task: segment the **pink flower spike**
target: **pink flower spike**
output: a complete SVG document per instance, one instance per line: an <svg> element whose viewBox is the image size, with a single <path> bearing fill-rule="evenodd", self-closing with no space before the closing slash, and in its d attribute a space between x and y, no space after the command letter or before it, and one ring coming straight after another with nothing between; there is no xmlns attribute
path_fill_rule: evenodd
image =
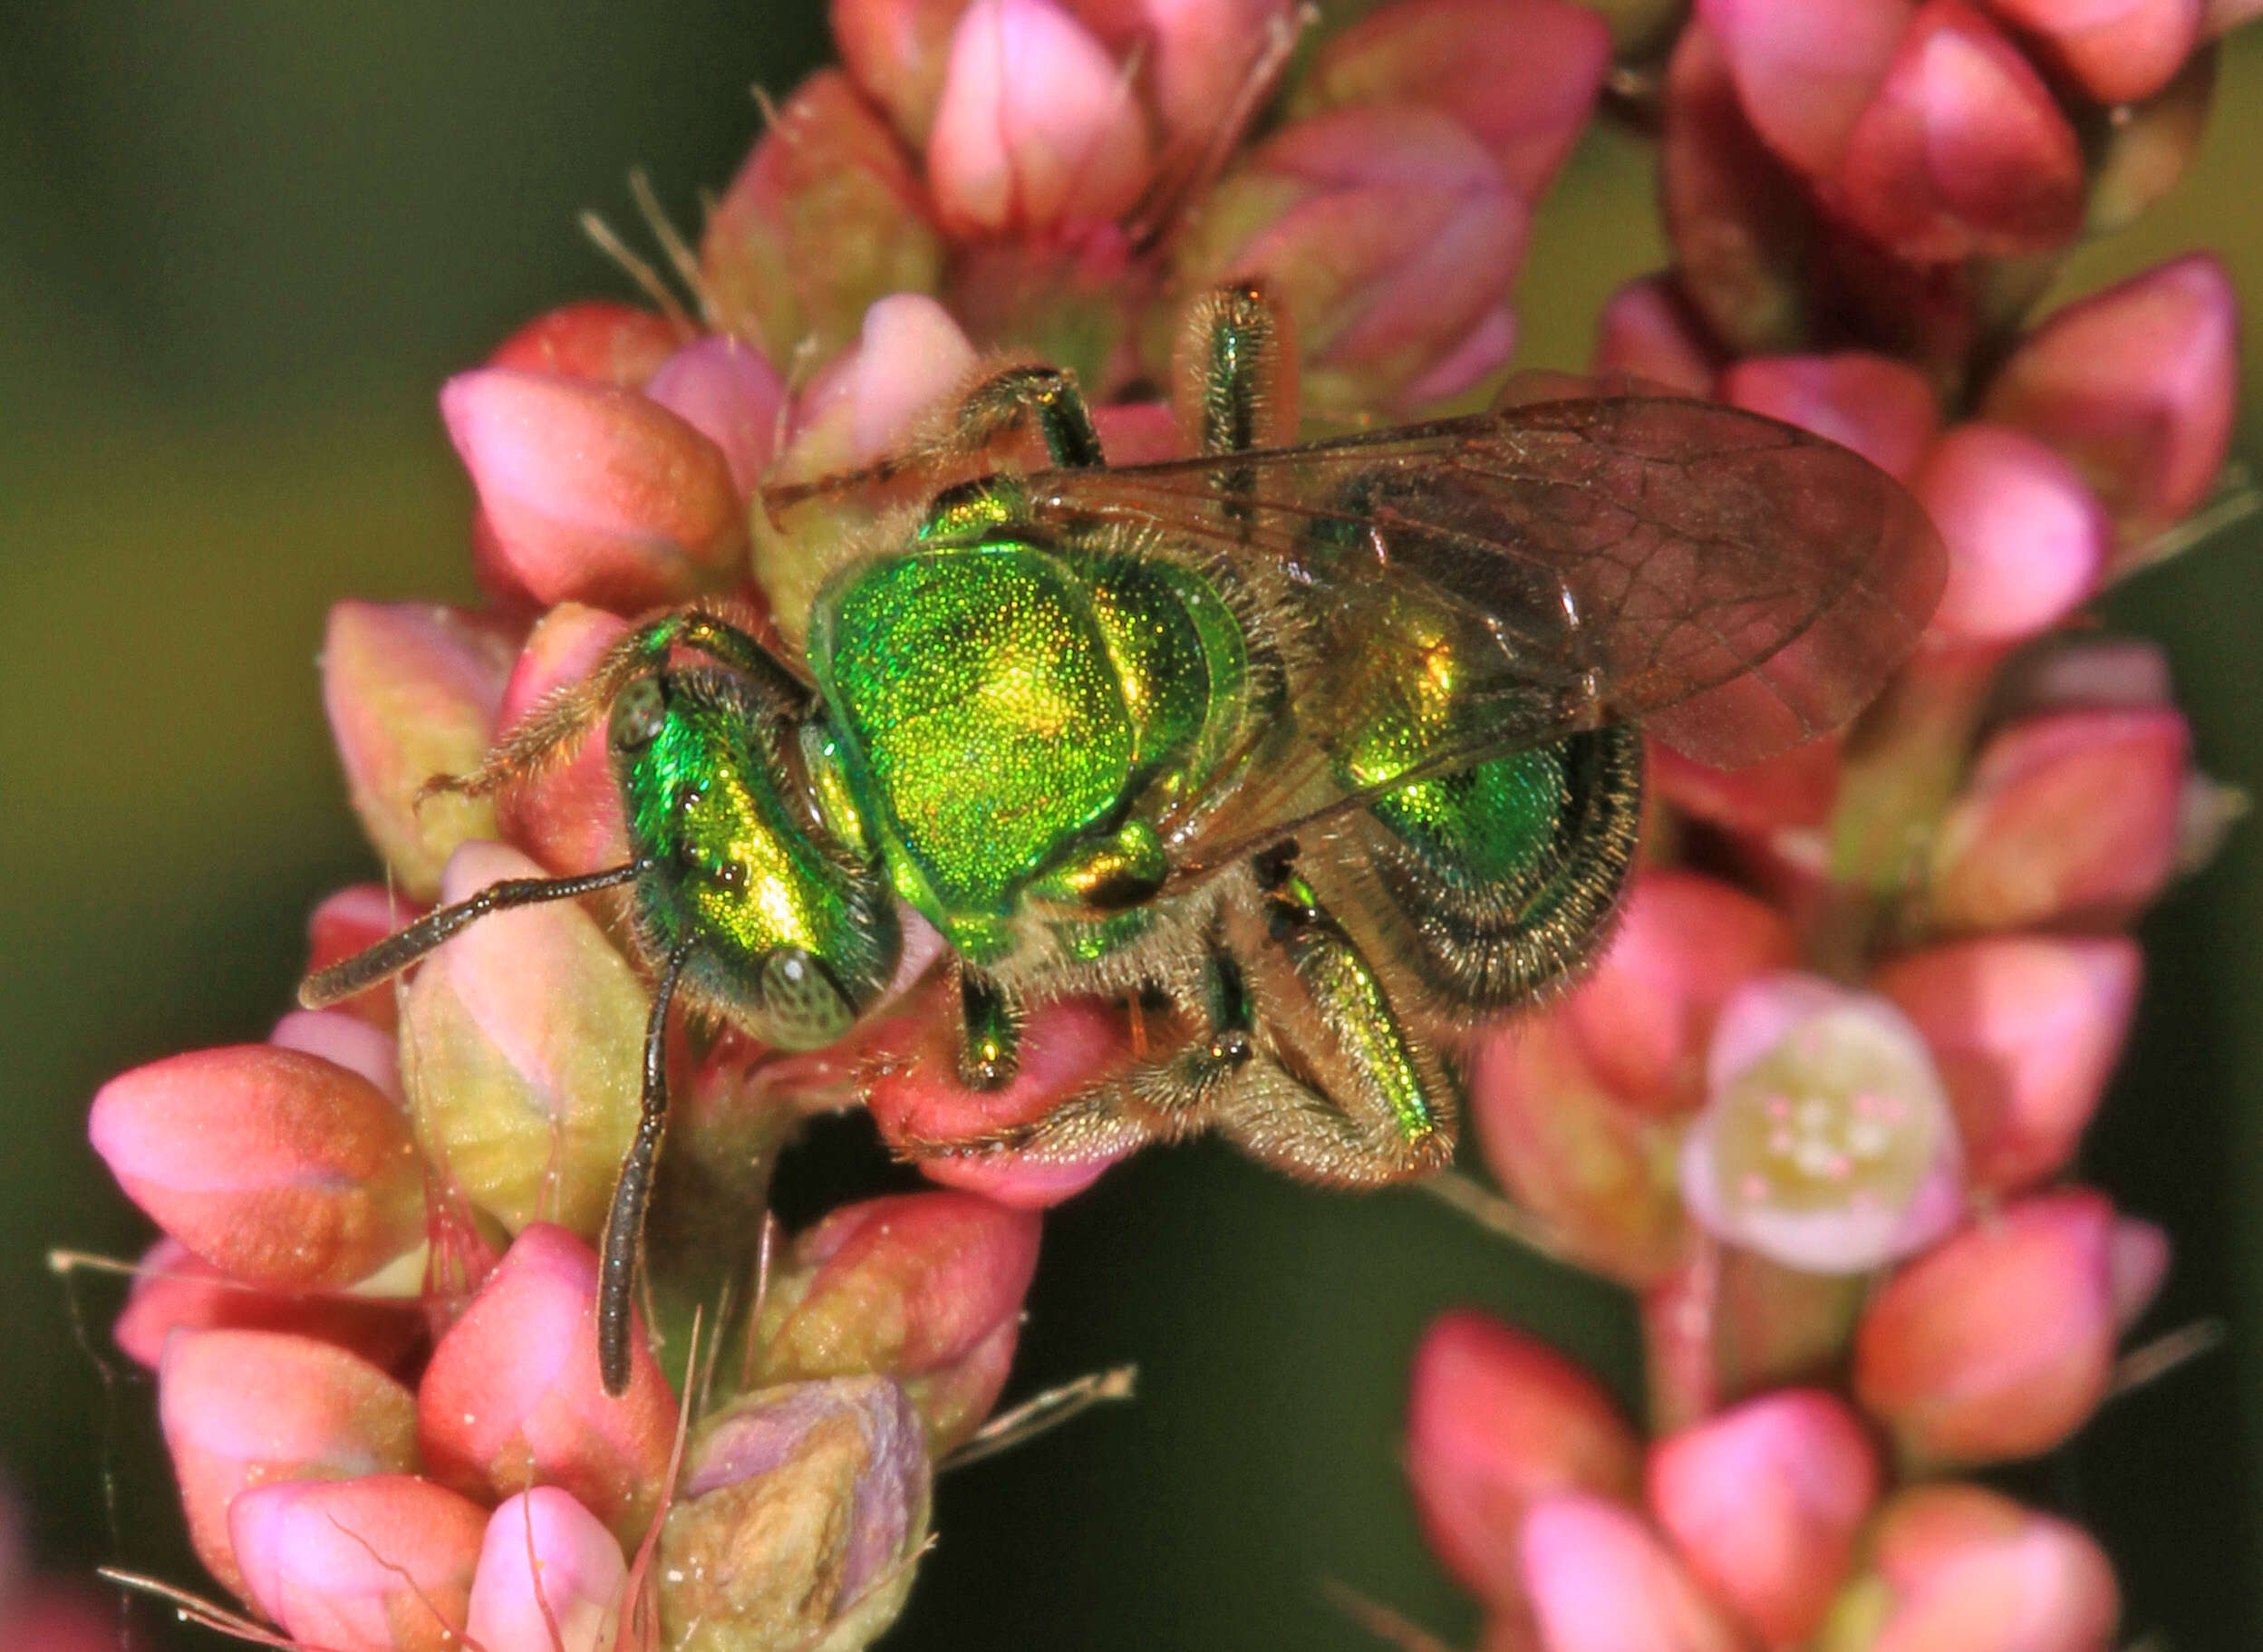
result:
<svg viewBox="0 0 2263 1652"><path fill-rule="evenodd" d="M2130 102L2150 96L2167 83L2199 43L2205 0L1992 0L1992 9L2041 41L2044 55L2064 70L2095 101L2108 104Z"/></svg>
<svg viewBox="0 0 2263 1652"><path fill-rule="evenodd" d="M1903 260L1924 264L1953 262L1978 255L2000 256L2055 250L2077 235L2083 220L2084 173L2077 136L2040 77L1997 27L1963 0L1929 0L1918 12L1873 101L1856 122L1833 186L1839 210Z"/></svg>
<svg viewBox="0 0 2263 1652"><path fill-rule="evenodd" d="M435 1349L417 1395L419 1436L428 1469L438 1480L484 1498L516 1493L537 1483L561 1487L628 1542L638 1541L660 1497L676 1421L675 1399L645 1343L641 1324L631 1332L631 1385L619 1400L604 1394L597 1369L595 1309L598 1268L595 1251L564 1229L538 1223L524 1231Z"/></svg>
<svg viewBox="0 0 2263 1652"><path fill-rule="evenodd" d="M1899 1273L1869 1304L1856 1330L1853 1387L1863 1406L1887 1422L1904 1453L1918 1464L1984 1463L2031 1455L2060 1444L2087 1418L2107 1391L2118 1328L2113 1261L2114 1212L2103 1194L2075 1189L2028 1197L1971 1226Z"/></svg>
<svg viewBox="0 0 2263 1652"><path fill-rule="evenodd" d="M1842 159L1859 117L1882 82L1911 21L1908 0L1829 0L1794 5L1774 4L1771 0L1697 0L1697 15L1725 47L1743 106L1774 152L1813 179L1831 175Z"/></svg>
<svg viewBox="0 0 2263 1652"><path fill-rule="evenodd" d="M1939 428L1934 389L1922 374L1907 363L1859 351L1822 356L1762 357L1735 362L1722 376L1717 393L1721 401L1802 427L1852 449L1898 479L1907 483Z"/></svg>
<svg viewBox="0 0 2263 1652"><path fill-rule="evenodd" d="M1961 1155L1942 1087L1921 1037L1885 1000L1846 991L1813 976L1784 974L1759 978L1740 990L1722 1010L1708 1057L1709 1101L1681 1145L1681 1187L1692 1216L1713 1233L1804 1272L1859 1273L1921 1248L1955 1222L1961 1210Z"/></svg>
<svg viewBox="0 0 2263 1652"><path fill-rule="evenodd" d="M862 1647L894 1620L909 1590L930 1516L931 1467L920 1419L897 1385L885 1377L861 1376L769 1387L740 1396L702 1425L691 1448L676 1498L662 1527L658 1569L662 1638L671 1646ZM712 1638L694 1643L685 1637L693 1625Z"/></svg>
<svg viewBox="0 0 2263 1652"><path fill-rule="evenodd" d="M727 582L742 569L747 546L744 511L723 451L687 421L639 393L553 375L488 368L457 375L441 389L440 406L449 433L474 483L496 549L517 582L543 605L575 599L626 613L684 598Z"/></svg>
<svg viewBox="0 0 2263 1652"><path fill-rule="evenodd" d="M421 1139L470 1201L513 1230L546 1219L593 1236L602 1224L639 1109L641 1047L648 1007L646 988L588 911L575 902L556 902L495 913L465 928L419 968L402 1000L403 1046L417 1052L405 1076ZM540 877L543 868L499 843L467 844L450 863L442 893L453 903L499 880Z"/></svg>
<svg viewBox="0 0 2263 1652"><path fill-rule="evenodd" d="M2141 539L2172 526L2208 497L2228 450L2238 399L2237 299L2223 265L2210 254L2182 257L2053 314L2020 347L1990 382L1981 411L1984 417L2027 430L2068 456L2113 512L2128 539Z"/></svg>
<svg viewBox="0 0 2263 1652"><path fill-rule="evenodd" d="M619 788L612 774L605 729L601 724L588 729L575 748L497 801L497 816L504 834L552 873L562 875L591 872L624 863L629 855ZM550 694L583 681L610 646L628 632L629 623L603 610L571 602L554 606L537 621L505 686L497 719L498 729L508 735Z"/></svg>
<svg viewBox="0 0 2263 1652"><path fill-rule="evenodd" d="M724 456L740 499L749 499L761 480L775 448L786 391L782 382L769 362L746 342L726 333L704 338L674 353L655 371L643 391L653 401L675 413L716 445Z"/></svg>
<svg viewBox="0 0 2263 1652"><path fill-rule="evenodd" d="M437 891L440 866L460 841L494 835L494 810L484 801L441 796L418 803L418 792L434 775L467 772L477 766L490 743L511 650L504 637L473 617L437 604L342 602L330 611L321 661L324 707L345 775L350 799L374 847L392 867L410 902L428 902Z"/></svg>
<svg viewBox="0 0 2263 1652"><path fill-rule="evenodd" d="M497 347L485 364L490 367L558 375L631 390L641 389L662 362L683 343L677 324L660 315L612 301L583 301L554 309L524 324Z"/></svg>
<svg viewBox="0 0 2263 1652"><path fill-rule="evenodd" d="M2103 509L2070 463L2033 438L2004 426L1972 423L1958 426L1933 446L1912 482L1913 492L1937 525L1949 551L1949 579L1928 633L1940 642L1989 643L2016 642L2056 625L2093 593L2103 571L2112 532Z"/></svg>
<svg viewBox="0 0 2263 1652"><path fill-rule="evenodd" d="M159 1367L159 1411L193 1544L208 1570L229 1589L242 1595L246 1565L228 1538L228 1509L245 1489L274 1482L405 1473L416 1465L415 1404L407 1389L373 1366L340 1348L307 1338L265 1330L183 1330L167 1341Z"/></svg>
<svg viewBox="0 0 2263 1652"><path fill-rule="evenodd" d="M1881 1493L1880 1467L1862 1424L1836 1396L1818 1389L1791 1389L1765 1395L1671 1435L1652 1447L1646 1471L1649 1504L1698 1579L1773 1646L1803 1642L1820 1624L1853 1557L1855 1537Z"/></svg>
<svg viewBox="0 0 2263 1652"><path fill-rule="evenodd" d="M2110 926L2124 923L2155 896L2176 865L2189 768L2189 730L2182 715L2169 708L2068 710L2029 718L2003 729L1982 748L1963 795L1952 806L1936 835L1931 876L1934 918L1950 930L1995 930L2050 924Z"/></svg>
<svg viewBox="0 0 2263 1652"><path fill-rule="evenodd" d="M837 1211L796 1240L791 1263L773 1275L762 1328L759 1379L767 1383L879 1371L895 1377L924 1415L934 1455L948 1450L981 1424L1005 1380L1037 1256L1040 1218L963 1192L933 1192L871 1199Z"/></svg>
<svg viewBox="0 0 2263 1652"><path fill-rule="evenodd" d="M1040 1209L1060 1202L1091 1183L1111 1164L1143 1145L1145 1136L1129 1130L1074 1157L989 1146L954 1149L954 1145L1038 1121L1069 1097L1132 1066L1137 1056L1125 1012L1096 999L1066 999L1036 1009L1022 1029L1020 1068L1013 1078L998 1090L970 1090L957 1079L957 1039L946 1017L913 1011L875 1035L883 1049L865 1100L884 1141L898 1153L915 1158L930 1179L1020 1208Z"/></svg>
<svg viewBox="0 0 2263 1652"><path fill-rule="evenodd" d="M954 235L1032 234L1071 221L1088 224L1115 218L1136 203L1150 177L1149 134L1127 76L1085 28L1049 0L973 0L953 28L945 78L925 147L928 180L943 225Z"/></svg>
<svg viewBox="0 0 2263 1652"><path fill-rule="evenodd" d="M424 1204L421 1163L401 1110L368 1080L325 1059L270 1046L243 1046L180 1054L120 1076L96 1094L89 1124L89 1137L131 1199L203 1259L237 1277L273 1285L337 1288L357 1283L421 1241Z"/></svg>
<svg viewBox="0 0 2263 1652"><path fill-rule="evenodd" d="M1639 1491L1640 1449L1628 1423L1595 1380L1545 1345L1475 1311L1456 1310L1434 1320L1416 1350L1411 1368L1405 1459L1419 1519L1428 1544L1457 1579L1486 1602L1502 1607L1522 1599L1520 1535L1523 1514L1535 1500L1561 1492L1585 1491L1631 1503Z"/></svg>
<svg viewBox="0 0 2263 1652"><path fill-rule="evenodd" d="M1742 1638L1636 1513L1603 1498L1567 1492L1537 1501L1524 1520L1520 1547L1523 1577L1546 1652L1741 1652Z"/></svg>
<svg viewBox="0 0 2263 1652"><path fill-rule="evenodd" d="M1303 76L1291 112L1301 115L1349 105L1401 102L1426 106L1454 116L1493 152L1513 190L1530 200L1543 192L1591 114L1610 58L1610 33L1596 13L1565 0L1404 0L1376 10L1327 40Z"/></svg>
<svg viewBox="0 0 2263 1652"><path fill-rule="evenodd" d="M1717 372L1716 353L1703 333L1703 324L1688 305L1678 285L1669 275L1644 276L1621 287L1606 304L1600 318L1593 365L1599 374L1625 373L1693 395L1709 394Z"/></svg>
<svg viewBox="0 0 2263 1652"><path fill-rule="evenodd" d="M614 1652L625 1603L628 1570L620 1545L604 1525L566 1492L545 1484L503 1501L488 1521L468 1602L467 1640L488 1652Z"/></svg>
<svg viewBox="0 0 2263 1652"><path fill-rule="evenodd" d="M424 1326L415 1302L338 1294L283 1292L237 1280L194 1255L176 1240L163 1237L143 1254L124 1307L111 1330L114 1340L129 1357L154 1371L172 1332L221 1329L285 1332L340 1347L384 1371L397 1367L422 1339Z"/></svg>
<svg viewBox="0 0 2263 1652"><path fill-rule="evenodd" d="M229 1528L252 1602L296 1640L328 1652L459 1652L468 1618L469 1596L488 1514L465 1498L409 1474L382 1474L352 1480L275 1484L244 1493L229 1511Z"/></svg>
<svg viewBox="0 0 2263 1652"><path fill-rule="evenodd" d="M1705 1049L1722 1006L1749 978L1790 968L1797 953L1791 928L1777 911L1722 882L1678 869L1641 871L1631 883L1614 936L1596 969L1556 1013L1575 1027L1593 1071L1631 1106L1668 1117L1693 1112L1705 1099Z"/></svg>
<svg viewBox="0 0 2263 1652"><path fill-rule="evenodd" d="M2140 971L2140 949L2125 936L2082 939L2007 934L1933 948L1890 961L1873 977L1872 987L1899 1005L1925 1037L1947 1087L1974 1186L1999 1192L2017 1192L2055 1174L2069 1163L2121 1051L2132 1015Z"/></svg>
<svg viewBox="0 0 2263 1652"><path fill-rule="evenodd" d="M1980 1487L1950 1483L1914 1487L1891 1499L1873 1535L1874 1564L1891 1598L1868 1652L2096 1652L2110 1645L2120 1605L2111 1566L2093 1539L2069 1523L2036 1513Z"/></svg>

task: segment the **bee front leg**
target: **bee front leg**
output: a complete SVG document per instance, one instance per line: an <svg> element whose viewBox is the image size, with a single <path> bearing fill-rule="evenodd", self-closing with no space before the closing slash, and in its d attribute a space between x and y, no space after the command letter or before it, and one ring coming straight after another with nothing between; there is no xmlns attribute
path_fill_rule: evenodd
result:
<svg viewBox="0 0 2263 1652"><path fill-rule="evenodd" d="M959 1081L969 1089L987 1091L1000 1089L1011 1080L1019 1069L1020 1016L1011 1000L986 973L962 961L958 966L961 1005Z"/></svg>

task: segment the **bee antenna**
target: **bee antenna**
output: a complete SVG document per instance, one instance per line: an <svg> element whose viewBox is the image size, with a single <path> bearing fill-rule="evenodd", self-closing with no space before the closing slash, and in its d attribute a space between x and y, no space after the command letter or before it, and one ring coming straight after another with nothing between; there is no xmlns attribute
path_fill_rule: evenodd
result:
<svg viewBox="0 0 2263 1652"><path fill-rule="evenodd" d="M632 882L646 869L647 863L639 861L590 874L555 879L513 879L492 884L464 901L435 911L353 957L313 973L301 982L296 996L301 1008L316 1010L334 1005L385 981L433 951L477 920L493 912L574 897Z"/></svg>

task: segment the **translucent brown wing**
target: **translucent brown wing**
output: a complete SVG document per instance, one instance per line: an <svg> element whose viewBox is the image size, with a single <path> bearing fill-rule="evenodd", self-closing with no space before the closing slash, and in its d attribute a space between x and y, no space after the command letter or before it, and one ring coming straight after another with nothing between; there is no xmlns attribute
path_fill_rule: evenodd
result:
<svg viewBox="0 0 2263 1652"><path fill-rule="evenodd" d="M1332 720L1356 714L1352 700L1325 691L1354 652L1394 644L1388 628L1367 623L1392 604L1422 604L1451 630L1463 710L1418 772L1446 773L1499 753L1629 719L1697 761L1730 768L1762 759L1842 725L1867 703L1912 650L1944 584L1946 554L1923 512L1895 481L1852 451L1793 427L1727 406L1665 395L1612 395L1528 401L1471 417L1243 454L1098 469L1044 471L1028 478L1033 518L1068 533L1127 525L1193 539L1231 561L1257 558L1281 573L1323 655L1290 709L1322 750L1353 732Z"/></svg>

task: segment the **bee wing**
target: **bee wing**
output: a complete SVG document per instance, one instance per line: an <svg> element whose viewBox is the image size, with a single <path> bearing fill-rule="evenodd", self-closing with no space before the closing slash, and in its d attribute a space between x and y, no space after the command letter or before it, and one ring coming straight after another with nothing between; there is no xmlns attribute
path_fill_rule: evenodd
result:
<svg viewBox="0 0 2263 1652"><path fill-rule="evenodd" d="M1291 686L1290 711L1321 751L1334 750L1368 702L1330 690L1357 655L1447 644L1458 711L1420 765L1388 782L1454 771L1501 753L1630 719L1692 759L1725 768L1757 761L1842 725L1870 701L1913 649L1945 582L1946 553L1922 510L1893 479L1852 450L1784 423L1724 405L1668 395L1603 394L1525 401L1470 417L1272 449L1127 467L1042 472L1028 478L1033 517L1068 533L1121 527L1193 540L1232 565L1261 564L1308 624L1315 654ZM1371 620L1411 599L1436 622L1427 642ZM1307 818L1364 800L1341 782L1342 798L1313 806L1309 787L1293 787ZM1397 669L1422 671L1411 652Z"/></svg>

